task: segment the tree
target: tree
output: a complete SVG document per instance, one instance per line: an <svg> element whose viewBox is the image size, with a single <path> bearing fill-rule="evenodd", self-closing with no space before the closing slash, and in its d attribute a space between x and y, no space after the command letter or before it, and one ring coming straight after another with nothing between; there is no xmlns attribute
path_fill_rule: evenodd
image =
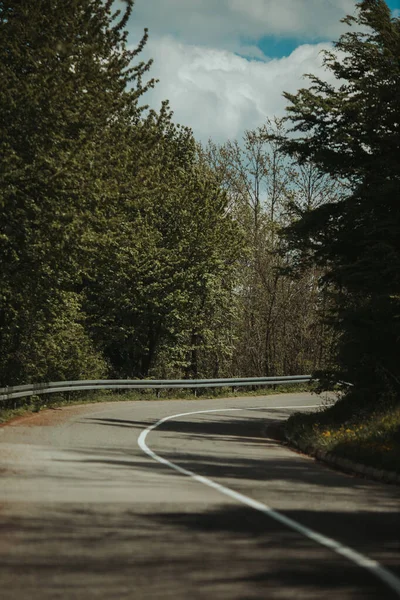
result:
<svg viewBox="0 0 400 600"><path fill-rule="evenodd" d="M233 282L232 271L242 244L236 225L226 209L226 198L212 172L201 162L191 130L172 124L172 114L166 101L157 112L140 105L141 97L155 82L142 82L152 62L135 62L147 39L147 31L136 49L128 50L125 28L133 6L133 0L125 1L125 10L113 12L113 0L89 0L24 0L18 2L0 1L0 76L4 84L0 91L0 214L1 220L0 243L0 381L6 384L60 378L97 377L108 372L114 375L131 376L214 373L221 369L231 348L229 337Z"/></svg>
<svg viewBox="0 0 400 600"><path fill-rule="evenodd" d="M108 219L108 227L97 239L98 248L95 254L94 276L85 289L85 306L92 335L104 352L115 376L197 376L215 372L222 368L225 355L231 351L230 343L226 341L232 307L232 270L241 251L242 240L232 219L226 210L226 199L211 171L201 162L191 131L173 124L166 118L161 122L146 123L147 145L140 144L140 160L138 168L137 146L131 139L127 151L128 162L124 167L124 187L129 182L124 202L117 202L113 219Z"/></svg>
<svg viewBox="0 0 400 600"><path fill-rule="evenodd" d="M325 284L334 291L334 308L332 322L338 333L335 378L350 380L359 389L366 389L366 397L399 396L400 390L400 211L399 207L400 187L400 19L391 17L390 11L384 0L364 0L359 3L357 16L344 19L349 26L360 26L358 31L349 30L336 42L334 51L325 53L325 65L336 77L337 85L333 86L312 75L311 89L302 89L296 94L284 94L289 101L288 112L294 130L302 135L283 142L284 150L306 162L311 159L323 171L346 181L348 191L343 199L304 212L300 219L288 228L287 237L291 248L296 251L300 264L311 259L326 271Z"/></svg>
<svg viewBox="0 0 400 600"><path fill-rule="evenodd" d="M131 64L146 42L147 33L136 50L127 50L125 28L134 1L128 0L123 14L113 13L111 1L91 0L54 1L46 0L2 0L0 4L0 197L0 289L0 380L6 383L57 377L98 375L101 361L87 335L80 306L80 286L88 270L89 230L99 228L99 214L105 215L105 207L115 193L114 181L101 179L102 163L124 153L123 145L105 146L103 142L111 138L103 133L136 124L141 120L140 97L153 82L143 85L142 78L150 63ZM71 331L60 342L57 352L53 352L52 330L65 331ZM79 346L91 348L92 366L75 352ZM72 369L70 358L74 354L77 358Z"/></svg>
<svg viewBox="0 0 400 600"><path fill-rule="evenodd" d="M234 330L236 338L232 372L250 375L262 375L285 374L309 371L322 363L321 340L321 327L316 327L317 313L321 311L323 300L319 297L318 280L315 269L310 269L295 280L286 274L291 261L290 253L284 251L279 233L282 228L298 211L321 201L322 191L328 189L328 179L313 165L300 166L283 153L278 140L285 134L284 122L276 117L254 131L246 131L242 142L231 141L220 147L209 142L205 155L230 200L228 209L240 225L247 243L247 254L242 260L237 274L236 299L238 307ZM331 195L330 189L324 198L327 202Z"/></svg>

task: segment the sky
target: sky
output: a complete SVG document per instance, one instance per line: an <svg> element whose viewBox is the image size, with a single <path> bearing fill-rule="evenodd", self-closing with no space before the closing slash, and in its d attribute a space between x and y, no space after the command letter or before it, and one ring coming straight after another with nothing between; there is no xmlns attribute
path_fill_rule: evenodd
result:
<svg viewBox="0 0 400 600"><path fill-rule="evenodd" d="M147 95L146 102L157 109L163 99L168 99L174 112L174 120L193 129L196 139L205 143L209 138L218 143L241 138L245 130L261 126L267 118L284 116L287 102L282 95L284 91L293 92L308 85L304 73L312 73L332 82L332 75L323 69L321 51L332 47L332 41L337 39L347 26L339 22L346 14L355 14L356 0L135 0L135 5L129 24L129 44L136 45L146 26L149 30L149 40L141 59L153 58L154 62L150 74L159 80L156 88ZM395 16L400 16L400 0L388 0L388 4Z"/></svg>

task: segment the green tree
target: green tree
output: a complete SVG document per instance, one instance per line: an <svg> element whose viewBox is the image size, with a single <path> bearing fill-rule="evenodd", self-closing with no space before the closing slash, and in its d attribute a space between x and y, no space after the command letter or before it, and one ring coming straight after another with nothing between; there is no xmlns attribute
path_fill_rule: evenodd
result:
<svg viewBox="0 0 400 600"><path fill-rule="evenodd" d="M332 320L338 335L336 354L337 371L335 377L353 382L357 389L365 389L365 397L400 396L400 212L399 208L400 186L400 19L391 17L390 11L384 0L364 0L358 4L357 16L344 19L349 26L358 28L342 35L332 52L325 53L325 65L336 77L337 85L331 85L314 76L310 76L312 84L309 89L302 89L296 94L284 94L289 101L288 112L298 136L283 143L284 149L304 162L311 160L323 171L345 180L349 192L339 201L304 211L300 219L288 228L287 235L291 248L296 250L299 266L313 260L326 271L325 285L333 291L334 305Z"/></svg>
<svg viewBox="0 0 400 600"><path fill-rule="evenodd" d="M115 213L107 221L108 226L98 238L93 279L86 286L86 308L93 337L102 348L114 375L123 376L190 376L215 370L215 362L223 363L223 357L232 349L225 339L230 326L232 283L231 273L242 243L236 227L226 210L226 199L211 172L202 165L191 131L172 124L165 105L165 116L160 120L151 115L145 125L147 144L140 144L140 156L136 156L137 148L133 136L125 151L128 160L123 170L124 201L115 203Z"/></svg>
<svg viewBox="0 0 400 600"><path fill-rule="evenodd" d="M81 309L80 290L89 265L91 231L99 229L116 190L115 181L101 179L104 162L125 153L121 143L112 147L105 145L121 128L137 124L141 118L140 97L153 82L143 85L141 79L151 64L145 63L132 64L146 41L147 33L135 51L127 50L124 28L131 12L133 1L127 0L123 14L113 14L112 1L90 0L22 0L18 2L2 0L0 4L0 246L0 380L5 383L59 377L98 375L101 361L87 336ZM77 351L78 347L91 348L92 366ZM55 353L52 331L66 332ZM76 356L75 365L71 365L71 356Z"/></svg>

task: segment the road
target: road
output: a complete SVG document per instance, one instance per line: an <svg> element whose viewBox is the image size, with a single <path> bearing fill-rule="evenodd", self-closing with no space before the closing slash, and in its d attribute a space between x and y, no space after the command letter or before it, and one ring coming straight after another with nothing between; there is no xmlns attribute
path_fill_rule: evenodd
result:
<svg viewBox="0 0 400 600"><path fill-rule="evenodd" d="M312 410L321 400L310 394L284 394L274 396L217 400L130 402L89 405L46 411L0 428L0 597L4 600L84 599L216 599L239 600L262 599L381 599L400 598L400 488L368 481L337 472L307 457L294 452L265 436L266 427L298 410Z"/></svg>

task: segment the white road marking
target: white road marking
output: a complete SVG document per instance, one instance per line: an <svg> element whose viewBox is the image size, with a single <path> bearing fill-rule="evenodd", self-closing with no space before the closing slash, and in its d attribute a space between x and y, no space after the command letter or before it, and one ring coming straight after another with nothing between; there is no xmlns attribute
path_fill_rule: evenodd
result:
<svg viewBox="0 0 400 600"><path fill-rule="evenodd" d="M230 411L257 410L265 407L256 407L254 408L240 408L204 410L187 412L164 417L151 426L142 431L138 439L138 445L146 454L156 461L167 466L180 473L223 494L264 514L315 542L346 558L358 566L367 570L382 581L400 596L400 579L376 561L371 559L331 538L317 532L278 512L267 505L262 503L222 485L206 477L202 476L171 462L152 451L146 444L147 435L167 421L190 415ZM315 404L311 406L290 406L268 407L268 410L276 410L298 408L315 408Z"/></svg>

